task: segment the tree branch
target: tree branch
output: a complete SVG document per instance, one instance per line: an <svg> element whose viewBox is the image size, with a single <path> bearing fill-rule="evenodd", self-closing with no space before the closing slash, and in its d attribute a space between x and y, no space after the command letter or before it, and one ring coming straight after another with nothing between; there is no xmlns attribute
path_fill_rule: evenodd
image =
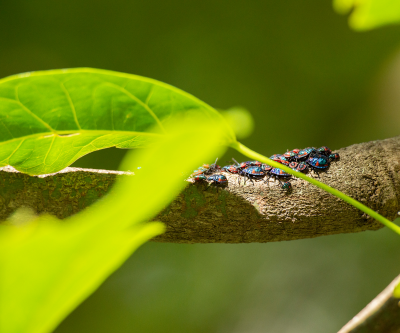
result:
<svg viewBox="0 0 400 333"><path fill-rule="evenodd" d="M361 311L341 329L338 333L376 333L374 332L397 333L400 331L400 306L399 299L394 297L393 294L394 289L400 282L400 274L374 299Z"/></svg>
<svg viewBox="0 0 400 333"><path fill-rule="evenodd" d="M167 232L153 240L164 242L185 243L208 243L212 242L229 243L265 242L300 239L327 235L380 229L382 225L354 207L347 204L336 197L302 180L298 179L292 181L293 191L288 194L272 181L268 185L260 181L238 186L237 175L226 174L230 184L225 188L192 183L166 208L154 219L162 221L167 224ZM123 176L123 172L88 169L67 168L60 172L52 175L30 176L17 172L11 167L0 168L0 220L5 220L17 207L31 207L38 213L50 213L62 219L83 209L104 195L118 177ZM328 171L320 174L321 181L360 201L390 220L394 220L400 208L400 136L395 138L359 144L338 150L342 159L332 163Z"/></svg>

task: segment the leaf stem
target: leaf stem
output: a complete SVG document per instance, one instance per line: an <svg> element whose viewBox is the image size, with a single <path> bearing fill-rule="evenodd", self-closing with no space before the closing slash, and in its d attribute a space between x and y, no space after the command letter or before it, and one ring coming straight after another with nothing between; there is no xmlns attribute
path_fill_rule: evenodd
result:
<svg viewBox="0 0 400 333"><path fill-rule="evenodd" d="M301 178L326 191L338 197L344 201L352 205L360 210L364 212L376 220L380 222L395 232L400 235L400 227L395 224L384 217L378 213L369 208L358 201L331 187L313 178L309 177L302 173L294 170L286 166L272 160L248 148L239 142L234 142L230 146L250 158L260 161L269 165L273 167L279 168L299 178Z"/></svg>

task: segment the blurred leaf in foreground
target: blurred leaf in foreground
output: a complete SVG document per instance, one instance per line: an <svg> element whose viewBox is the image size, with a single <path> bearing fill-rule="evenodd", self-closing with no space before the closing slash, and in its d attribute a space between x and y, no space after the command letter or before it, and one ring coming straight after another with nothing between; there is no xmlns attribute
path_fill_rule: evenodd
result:
<svg viewBox="0 0 400 333"><path fill-rule="evenodd" d="M154 216L171 201L187 184L185 177L189 172L205 161L221 155L224 149L215 145L224 134L219 127L215 127L196 121L196 126L186 123L172 129L162 142L149 149L136 151L129 154L124 162L127 167L140 163L141 171L134 176L126 176L124 180L116 185L110 194L87 209L61 222L52 216L41 216L36 218L31 214L19 214L17 226L0 225L0 332L15 333L44 333L52 331L73 309L87 297L115 270L123 263L136 248L151 238L163 232L164 228L161 223L142 223ZM31 222L24 224L20 220L26 215Z"/></svg>
<svg viewBox="0 0 400 333"><path fill-rule="evenodd" d="M399 23L400 21L400 0L334 0L333 3L334 9L341 14L347 14L354 6L354 8L349 17L349 25L355 30L360 30L360 31L373 29L385 25Z"/></svg>
<svg viewBox="0 0 400 333"><path fill-rule="evenodd" d="M234 107L227 110L220 111L222 115L226 120L235 133L237 138L241 139L249 137L252 133L254 128L254 122L253 118L251 114L247 109L240 107Z"/></svg>

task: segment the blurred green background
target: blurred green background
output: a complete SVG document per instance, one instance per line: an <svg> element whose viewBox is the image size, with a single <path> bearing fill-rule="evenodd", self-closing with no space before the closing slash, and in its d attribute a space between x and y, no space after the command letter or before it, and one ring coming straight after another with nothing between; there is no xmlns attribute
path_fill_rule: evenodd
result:
<svg viewBox="0 0 400 333"><path fill-rule="evenodd" d="M244 106L253 114L256 126L253 135L242 141L245 145L267 156L295 148L325 145L335 149L357 143L400 135L400 26L387 27L363 33L350 31L346 18L335 13L329 0L243 1L148 1L61 0L9 1L0 0L0 77L27 71L87 66L143 75L169 83L193 94L216 108L224 109L234 106ZM387 230L279 243L227 245L223 244L187 245L148 243L137 251L121 269L62 323L56 332L114 332L214 332L218 333L295 332L336 332L387 285L399 272L400 243L398 237ZM88 155L76 162L75 166L116 170L126 150L109 149ZM230 150L221 159L222 165L233 157L244 160L238 153Z"/></svg>

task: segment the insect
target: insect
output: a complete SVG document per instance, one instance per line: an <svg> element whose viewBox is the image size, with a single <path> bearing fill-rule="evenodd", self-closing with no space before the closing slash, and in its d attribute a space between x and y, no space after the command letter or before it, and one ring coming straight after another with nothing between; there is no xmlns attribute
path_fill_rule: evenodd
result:
<svg viewBox="0 0 400 333"><path fill-rule="evenodd" d="M290 164L290 162L285 159L285 160L282 159L279 161L278 162L284 165L289 166Z"/></svg>
<svg viewBox="0 0 400 333"><path fill-rule="evenodd" d="M203 164L203 166L198 169L200 170L201 168L206 170L203 172L206 174L210 174L217 171L221 170L220 166L219 166L216 164L218 159L218 157L215 162L212 164L211 165L207 164Z"/></svg>
<svg viewBox="0 0 400 333"><path fill-rule="evenodd" d="M272 168L272 167L268 165L263 163L261 166L261 167L265 173L266 172L267 172L271 170Z"/></svg>
<svg viewBox="0 0 400 333"><path fill-rule="evenodd" d="M290 168L297 171L306 173L308 171L308 167L306 163L304 162L296 163L298 162L291 162L289 165Z"/></svg>
<svg viewBox="0 0 400 333"><path fill-rule="evenodd" d="M298 164L296 168L297 171L305 173L308 171L308 166L305 162L302 162L298 163Z"/></svg>
<svg viewBox="0 0 400 333"><path fill-rule="evenodd" d="M316 155L314 156L309 158L306 162L311 169L317 174L317 175L319 179L319 175L318 171L322 171L327 169L330 165L330 162L328 157L323 155Z"/></svg>
<svg viewBox="0 0 400 333"><path fill-rule="evenodd" d="M283 182L281 186L282 189L289 191L292 189L292 186L290 182L288 180L287 182Z"/></svg>
<svg viewBox="0 0 400 333"><path fill-rule="evenodd" d="M248 161L240 163L239 163L234 159L232 160L236 163L238 168L243 169L244 169L250 166L261 166L262 164L261 162L257 161Z"/></svg>
<svg viewBox="0 0 400 333"><path fill-rule="evenodd" d="M251 165L253 166L257 166L259 167L263 164L261 162L257 161L251 161Z"/></svg>
<svg viewBox="0 0 400 333"><path fill-rule="evenodd" d="M336 161L340 159L340 155L337 153L332 153L334 154L330 154L329 157L330 161Z"/></svg>
<svg viewBox="0 0 400 333"><path fill-rule="evenodd" d="M272 168L268 173L268 179L264 182L268 182L269 184L269 179L272 177L278 180L281 185L282 183L280 179L281 178L286 178L286 179L291 177L292 176L281 169L277 168Z"/></svg>
<svg viewBox="0 0 400 333"><path fill-rule="evenodd" d="M244 177L244 185L246 182L247 177L253 184L254 186L254 183L253 179L261 179L265 177L265 173L264 171L261 167L257 166L251 166L240 171L240 175ZM238 180L238 181L240 185L240 177Z"/></svg>
<svg viewBox="0 0 400 333"><path fill-rule="evenodd" d="M279 162L280 162L280 161L283 156L280 154L275 154L270 157L269 158L274 161Z"/></svg>
<svg viewBox="0 0 400 333"><path fill-rule="evenodd" d="M211 181L211 184L220 185L226 185L228 182L227 178L223 175L219 174L215 174L210 176L207 178L207 181Z"/></svg>
<svg viewBox="0 0 400 333"><path fill-rule="evenodd" d="M297 156L298 153L296 153L293 151L289 151L283 154L283 156L289 161L294 161L296 156Z"/></svg>
<svg viewBox="0 0 400 333"><path fill-rule="evenodd" d="M230 165L222 167L222 170L226 172L233 173L237 174L239 171L238 167L234 165Z"/></svg>
<svg viewBox="0 0 400 333"><path fill-rule="evenodd" d="M199 174L201 175L196 175L192 177L194 181L194 182L198 183L196 182L201 182L207 180L207 177L203 174Z"/></svg>
<svg viewBox="0 0 400 333"><path fill-rule="evenodd" d="M317 149L317 150L319 154L324 155L328 157L331 155L331 151L328 147L324 146L321 147Z"/></svg>
<svg viewBox="0 0 400 333"><path fill-rule="evenodd" d="M195 171L191 174L191 177L194 177L199 175L203 175L205 172L204 173L205 169L201 167L197 170L193 170Z"/></svg>
<svg viewBox="0 0 400 333"><path fill-rule="evenodd" d="M300 151L296 157L295 156L296 161L306 160L310 155L310 157L317 153L317 150L313 147L309 147Z"/></svg>
<svg viewBox="0 0 400 333"><path fill-rule="evenodd" d="M236 166L239 171L246 168L251 165L251 162L249 161L243 162L241 163L237 162L233 157L232 159L236 164Z"/></svg>
<svg viewBox="0 0 400 333"><path fill-rule="evenodd" d="M296 154L298 154L300 151L300 149L293 149L292 151Z"/></svg>

